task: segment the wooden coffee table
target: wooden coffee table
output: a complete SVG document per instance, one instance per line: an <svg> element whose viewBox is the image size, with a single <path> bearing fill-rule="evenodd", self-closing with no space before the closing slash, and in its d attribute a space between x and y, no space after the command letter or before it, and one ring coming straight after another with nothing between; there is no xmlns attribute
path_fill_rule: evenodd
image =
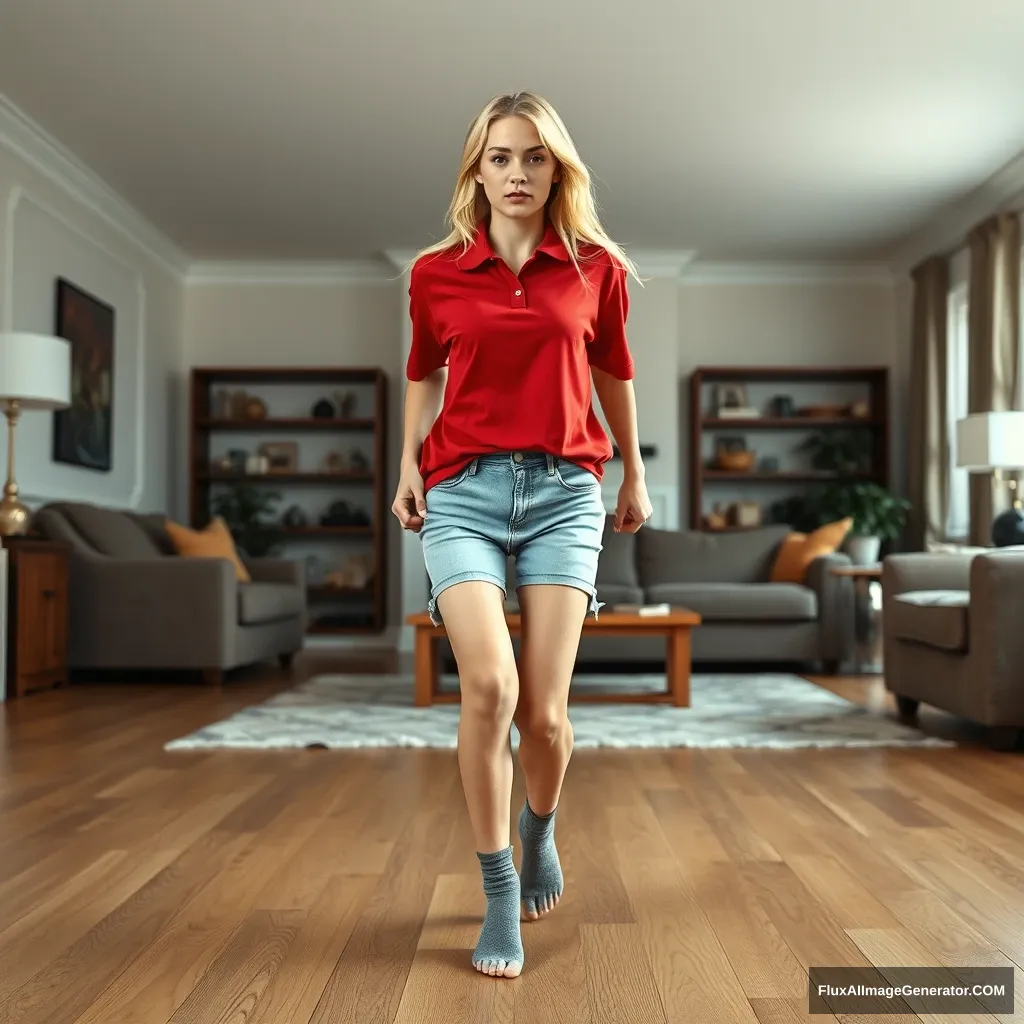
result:
<svg viewBox="0 0 1024 1024"><path fill-rule="evenodd" d="M582 626L583 634L627 636L664 636L666 643L666 668L667 686L665 690L641 693L627 692L576 693L570 690L570 702L670 703L678 707L690 707L691 640L690 629L701 624L701 615L684 608L675 608L669 614L645 617L632 613L600 613L597 619L589 615ZM435 626L426 612L408 615L406 623L415 627L415 706L429 706L433 703L459 703L460 692L440 692L439 640L447 635L444 626ZM505 616L510 633L514 636L521 632L521 615L509 612Z"/></svg>

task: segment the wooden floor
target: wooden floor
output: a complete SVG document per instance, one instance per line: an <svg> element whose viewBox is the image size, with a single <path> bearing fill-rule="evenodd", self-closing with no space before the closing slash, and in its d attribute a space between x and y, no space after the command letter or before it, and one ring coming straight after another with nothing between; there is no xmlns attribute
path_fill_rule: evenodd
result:
<svg viewBox="0 0 1024 1024"><path fill-rule="evenodd" d="M162 743L264 698L314 670L395 666L386 659L362 664L306 655L289 681L268 671L231 678L221 692L190 683L81 685L8 704L0 709L0 1020L6 1024L242 1024L412 1024L762 1022L835 1019L807 1014L807 967L814 965L1024 965L1024 755L992 753L943 715L924 715L925 728L964 739L961 749L776 751L578 751L571 763L556 829L568 888L552 917L523 926L526 966L516 981L482 978L468 964L481 920L483 896L453 751L163 752ZM886 703L879 681L833 680L828 684L859 701ZM513 814L523 795L518 776Z"/></svg>

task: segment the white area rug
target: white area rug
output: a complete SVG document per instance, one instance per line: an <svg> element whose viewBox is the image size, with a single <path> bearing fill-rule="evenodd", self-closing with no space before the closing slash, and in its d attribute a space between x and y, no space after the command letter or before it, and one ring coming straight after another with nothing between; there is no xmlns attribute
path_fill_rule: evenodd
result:
<svg viewBox="0 0 1024 1024"><path fill-rule="evenodd" d="M934 739L882 712L863 708L791 674L736 675L702 674L691 678L691 708L637 704L569 704L577 748L748 748L956 746L952 742ZM323 675L166 745L167 750L222 748L298 748L421 747L455 749L459 704L440 704L425 708L414 707L412 677L400 675ZM572 682L575 690L661 690L666 685L662 675L627 676L581 674ZM443 689L458 689L455 676L442 676ZM512 743L518 745L518 733L513 725Z"/></svg>

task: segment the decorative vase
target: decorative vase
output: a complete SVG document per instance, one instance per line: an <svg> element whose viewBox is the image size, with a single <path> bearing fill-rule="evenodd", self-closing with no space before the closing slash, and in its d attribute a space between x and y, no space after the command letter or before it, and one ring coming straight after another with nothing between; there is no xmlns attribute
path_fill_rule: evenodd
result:
<svg viewBox="0 0 1024 1024"><path fill-rule="evenodd" d="M877 564L881 541L878 536L866 536L852 535L847 538L845 545L846 550L854 564L860 566Z"/></svg>

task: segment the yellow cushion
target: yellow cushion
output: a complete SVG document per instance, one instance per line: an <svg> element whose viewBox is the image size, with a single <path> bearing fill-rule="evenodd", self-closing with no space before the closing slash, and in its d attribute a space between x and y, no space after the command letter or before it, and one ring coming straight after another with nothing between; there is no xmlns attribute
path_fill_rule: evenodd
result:
<svg viewBox="0 0 1024 1024"><path fill-rule="evenodd" d="M809 566L816 558L833 553L839 548L854 523L850 516L836 522L827 524L808 534L793 532L785 537L778 551L771 570L770 582L805 583Z"/></svg>
<svg viewBox="0 0 1024 1024"><path fill-rule="evenodd" d="M238 555L232 535L223 519L216 517L201 531L190 529L168 519L164 525L177 552L181 557L206 558L224 558L231 562L234 567L237 579L241 582L251 582L251 577Z"/></svg>

